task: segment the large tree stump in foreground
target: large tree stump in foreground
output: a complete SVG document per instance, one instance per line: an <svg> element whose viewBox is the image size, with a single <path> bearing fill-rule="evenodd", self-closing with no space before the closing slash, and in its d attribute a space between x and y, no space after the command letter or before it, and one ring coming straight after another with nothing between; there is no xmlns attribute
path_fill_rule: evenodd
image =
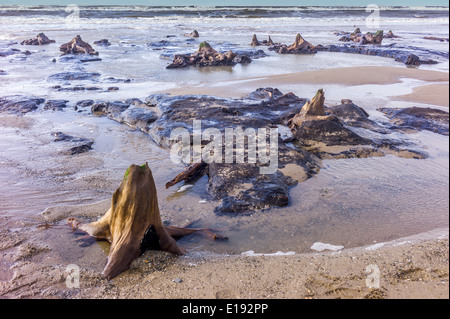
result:
<svg viewBox="0 0 450 319"><path fill-rule="evenodd" d="M215 237L213 233L206 229L181 228L177 227L165 227L162 223L159 210L156 187L150 167L146 164L141 166L131 165L127 171L119 187L114 193L112 198L111 207L105 215L97 221L89 224L82 225L80 228L97 239L110 241L111 245L107 263L102 273L106 278L111 279L129 268L131 261L148 249L158 249L176 254L182 254L186 252L179 247L172 236L177 238L200 231L216 240L224 237Z"/></svg>

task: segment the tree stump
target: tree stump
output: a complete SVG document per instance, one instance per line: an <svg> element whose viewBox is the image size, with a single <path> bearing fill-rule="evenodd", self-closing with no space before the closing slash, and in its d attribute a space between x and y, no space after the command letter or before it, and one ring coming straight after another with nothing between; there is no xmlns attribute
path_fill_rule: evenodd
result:
<svg viewBox="0 0 450 319"><path fill-rule="evenodd" d="M94 223L81 226L81 229L97 239L108 240L111 244L107 263L102 273L106 278L110 279L128 269L133 259L137 258L142 252L141 245L145 244L144 235L148 234L146 240L153 236L159 245L160 249L176 254L182 254L186 251L179 247L163 225L161 220L155 184L150 167L146 164L142 166L131 165L127 171L119 187L114 193L112 198L111 207L103 217Z"/></svg>
<svg viewBox="0 0 450 319"><path fill-rule="evenodd" d="M75 36L71 41L60 46L60 51L64 53L61 55L72 54L81 54L98 55L99 53L93 49L90 45L81 39L80 35Z"/></svg>
<svg viewBox="0 0 450 319"><path fill-rule="evenodd" d="M192 222L184 227L164 226L161 220L158 203L156 186L150 169L147 163L141 166L132 165L128 168L118 189L114 192L110 208L105 215L95 222L88 224L81 225L80 229L97 239L110 241L111 245L107 263L102 273L107 279L111 279L128 269L133 260L149 249L157 249L180 255L186 251L178 246L175 239L198 232L213 240L224 240L228 238L215 233L209 228L190 228Z"/></svg>

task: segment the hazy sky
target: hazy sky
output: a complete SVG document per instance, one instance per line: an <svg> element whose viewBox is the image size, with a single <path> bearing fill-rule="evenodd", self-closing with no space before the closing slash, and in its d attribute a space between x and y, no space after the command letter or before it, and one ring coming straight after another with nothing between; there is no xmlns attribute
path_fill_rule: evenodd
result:
<svg viewBox="0 0 450 319"><path fill-rule="evenodd" d="M279 5L292 6L337 6L341 5L346 6L365 6L369 4L375 4L381 6L449 6L449 2L442 0L429 0L425 1L417 0L369 0L363 1L341 0L319 0L315 1L307 0L132 0L128 1L112 0L0 0L0 4L13 5L11 4L28 5L39 5L52 4L65 5L69 4L86 5L137 5L160 6L186 6L190 5L205 6L212 6L216 5L225 6L275 6Z"/></svg>

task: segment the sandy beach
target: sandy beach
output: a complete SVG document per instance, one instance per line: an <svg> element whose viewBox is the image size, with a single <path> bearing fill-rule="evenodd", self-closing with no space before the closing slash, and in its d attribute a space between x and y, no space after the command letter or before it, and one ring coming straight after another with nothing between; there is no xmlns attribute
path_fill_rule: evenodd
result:
<svg viewBox="0 0 450 319"><path fill-rule="evenodd" d="M74 262L79 271L79 286L72 287L68 270L73 264L62 266L51 249L35 241L24 242L24 234L11 233L2 228L2 250L0 298L68 298L97 299L110 298L131 299L135 298L166 299L334 299L449 299L449 252L448 229L441 229L384 243L376 243L368 246L332 252L328 251L304 254L281 254L263 255L250 252L239 255L227 255L188 253L181 257L158 251L148 251L133 262L129 270L109 282L98 273L105 261L108 247L103 245L103 256L86 255ZM100 264L87 268L77 265L93 257ZM16 261L9 270L4 267L12 261ZM41 232L52 232L48 229Z"/></svg>
<svg viewBox="0 0 450 319"><path fill-rule="evenodd" d="M396 99L405 101L422 103L427 104L449 107L449 84L434 84L432 85L427 85L415 88L412 93L404 95L393 97Z"/></svg>

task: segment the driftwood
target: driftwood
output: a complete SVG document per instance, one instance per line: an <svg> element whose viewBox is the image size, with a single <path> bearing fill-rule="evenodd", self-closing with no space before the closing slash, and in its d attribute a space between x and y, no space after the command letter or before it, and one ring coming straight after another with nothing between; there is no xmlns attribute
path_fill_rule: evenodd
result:
<svg viewBox="0 0 450 319"><path fill-rule="evenodd" d="M106 278L111 279L128 269L132 261L148 249L158 249L176 254L184 254L185 250L178 246L174 238L178 238L196 232L201 232L215 239L225 239L225 237L217 236L211 236L212 231L205 229L190 229L170 226L166 227L162 223L159 210L156 187L150 167L146 164L141 166L131 165L127 171L119 187L114 193L112 198L111 207L105 215L97 221L89 224L80 225L80 229L97 239L110 241L111 245L107 263L102 273Z"/></svg>
<svg viewBox="0 0 450 319"><path fill-rule="evenodd" d="M184 180L189 180L199 176L202 175L207 165L206 163L202 161L203 162L191 164L190 166L186 167L184 171L177 175L175 178L170 181L166 183L166 189L167 189L180 182Z"/></svg>

